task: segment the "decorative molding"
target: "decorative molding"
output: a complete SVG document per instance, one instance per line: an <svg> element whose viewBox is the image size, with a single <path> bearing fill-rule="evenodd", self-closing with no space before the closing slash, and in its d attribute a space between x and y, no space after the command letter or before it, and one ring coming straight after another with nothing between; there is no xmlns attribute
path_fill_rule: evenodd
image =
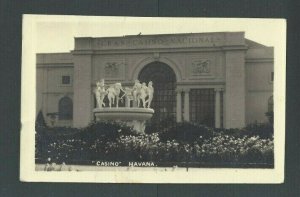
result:
<svg viewBox="0 0 300 197"><path fill-rule="evenodd" d="M225 81L196 81L198 82L194 81L189 81L187 82L177 82L177 85L183 86L186 85L199 85L197 86L206 85L225 85Z"/></svg>
<svg viewBox="0 0 300 197"><path fill-rule="evenodd" d="M153 62L154 62L153 57L145 57L139 61L133 66L134 68L131 75L130 79L133 80L137 79L139 74L144 67L149 64ZM161 62L166 64L171 67L174 72L176 76L176 81L182 81L182 74L180 71L180 69L176 62L174 61L170 58L164 57L160 57L159 62Z"/></svg>
<svg viewBox="0 0 300 197"><path fill-rule="evenodd" d="M183 92L188 93L190 92L191 88L189 87L184 87L182 88Z"/></svg>
<svg viewBox="0 0 300 197"><path fill-rule="evenodd" d="M125 61L106 61L103 66L103 71L104 75L103 77L108 80L123 80L125 76L125 69L126 65Z"/></svg>
<svg viewBox="0 0 300 197"><path fill-rule="evenodd" d="M60 95L65 95L69 96L75 94L72 92L42 92L42 94L47 95L47 94Z"/></svg>
<svg viewBox="0 0 300 197"><path fill-rule="evenodd" d="M221 74L217 72L219 54L208 53L200 54L202 53L197 53L195 54L187 54L185 58L186 69L187 77L188 80L208 80L213 81L211 80L217 79L215 78Z"/></svg>
<svg viewBox="0 0 300 197"><path fill-rule="evenodd" d="M246 56L245 61L245 63L274 63L274 58L247 58Z"/></svg>
<svg viewBox="0 0 300 197"><path fill-rule="evenodd" d="M224 88L217 87L213 89L215 90L213 91L218 92L223 92L224 90Z"/></svg>
<svg viewBox="0 0 300 197"><path fill-rule="evenodd" d="M250 93L260 93L273 92L273 90L271 89L248 89L247 92Z"/></svg>
<svg viewBox="0 0 300 197"><path fill-rule="evenodd" d="M120 68L119 69L120 65L120 64L116 62L107 62L104 67L105 78L117 78L119 76Z"/></svg>
<svg viewBox="0 0 300 197"><path fill-rule="evenodd" d="M176 93L182 93L183 91L183 89L181 88L177 88L175 89Z"/></svg>
<svg viewBox="0 0 300 197"><path fill-rule="evenodd" d="M67 68L74 68L74 64L72 63L37 63L36 66L37 64L37 68L62 68L60 67Z"/></svg>
<svg viewBox="0 0 300 197"><path fill-rule="evenodd" d="M194 76L205 75L210 74L211 70L211 65L210 60L206 59L205 60L201 59L197 60L195 60L191 63L190 67L191 65L191 75Z"/></svg>
<svg viewBox="0 0 300 197"><path fill-rule="evenodd" d="M153 52L153 57L155 61L159 61L160 57L160 56L159 52L155 52L154 54Z"/></svg>

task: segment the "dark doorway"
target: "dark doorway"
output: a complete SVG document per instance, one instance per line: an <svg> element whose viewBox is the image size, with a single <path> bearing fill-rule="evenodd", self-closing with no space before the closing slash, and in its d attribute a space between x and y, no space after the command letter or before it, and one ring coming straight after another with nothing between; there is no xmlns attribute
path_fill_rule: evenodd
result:
<svg viewBox="0 0 300 197"><path fill-rule="evenodd" d="M175 90L176 86L176 77L174 71L167 64L160 62L154 62L145 66L141 71L138 78L142 84L144 81L147 85L149 81L153 82L154 91L154 95L151 107L155 110L155 112L151 120L152 123L158 123L165 120L170 119L175 121L176 113L176 94Z"/></svg>

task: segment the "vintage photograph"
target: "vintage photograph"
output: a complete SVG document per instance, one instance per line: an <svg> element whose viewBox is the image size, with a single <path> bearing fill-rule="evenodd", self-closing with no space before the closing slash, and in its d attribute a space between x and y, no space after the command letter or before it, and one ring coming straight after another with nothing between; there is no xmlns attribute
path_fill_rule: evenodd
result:
<svg viewBox="0 0 300 197"><path fill-rule="evenodd" d="M25 177L24 181L59 181L80 182L80 176L77 172L88 174L81 182L188 182L282 182L284 161L285 53L285 21L280 19L241 19L175 18L52 16L25 15L23 19L22 87L21 176ZM210 176L216 176L215 181Z"/></svg>

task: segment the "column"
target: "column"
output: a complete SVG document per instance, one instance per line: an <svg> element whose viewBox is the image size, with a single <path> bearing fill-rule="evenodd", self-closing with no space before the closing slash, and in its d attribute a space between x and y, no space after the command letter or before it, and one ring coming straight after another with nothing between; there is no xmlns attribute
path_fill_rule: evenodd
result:
<svg viewBox="0 0 300 197"><path fill-rule="evenodd" d="M177 89L176 92L177 93L176 100L176 121L178 122L182 122L182 103L181 99L182 101L181 97L182 99L181 95L182 91L181 89Z"/></svg>
<svg viewBox="0 0 300 197"><path fill-rule="evenodd" d="M215 88L215 126L216 128L220 128L221 126L221 93L222 89L220 88Z"/></svg>
<svg viewBox="0 0 300 197"><path fill-rule="evenodd" d="M190 120L189 115L190 115L189 112L189 95L190 89L184 89L184 121L188 121Z"/></svg>

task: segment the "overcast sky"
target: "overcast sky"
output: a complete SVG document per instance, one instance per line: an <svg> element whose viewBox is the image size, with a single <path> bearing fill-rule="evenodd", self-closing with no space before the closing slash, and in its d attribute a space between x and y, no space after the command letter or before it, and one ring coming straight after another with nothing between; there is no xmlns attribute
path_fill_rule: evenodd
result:
<svg viewBox="0 0 300 197"><path fill-rule="evenodd" d="M198 33L204 32L243 31L245 32L245 37L252 40L268 46L276 46L278 39L282 39L285 34L284 21L276 19L234 19L200 18L171 18L119 17L109 17L55 16L35 16L36 26L36 52L39 53L62 52L68 52L74 49L74 37L103 37L112 36L135 35L139 34L140 32L144 35L149 34Z"/></svg>

